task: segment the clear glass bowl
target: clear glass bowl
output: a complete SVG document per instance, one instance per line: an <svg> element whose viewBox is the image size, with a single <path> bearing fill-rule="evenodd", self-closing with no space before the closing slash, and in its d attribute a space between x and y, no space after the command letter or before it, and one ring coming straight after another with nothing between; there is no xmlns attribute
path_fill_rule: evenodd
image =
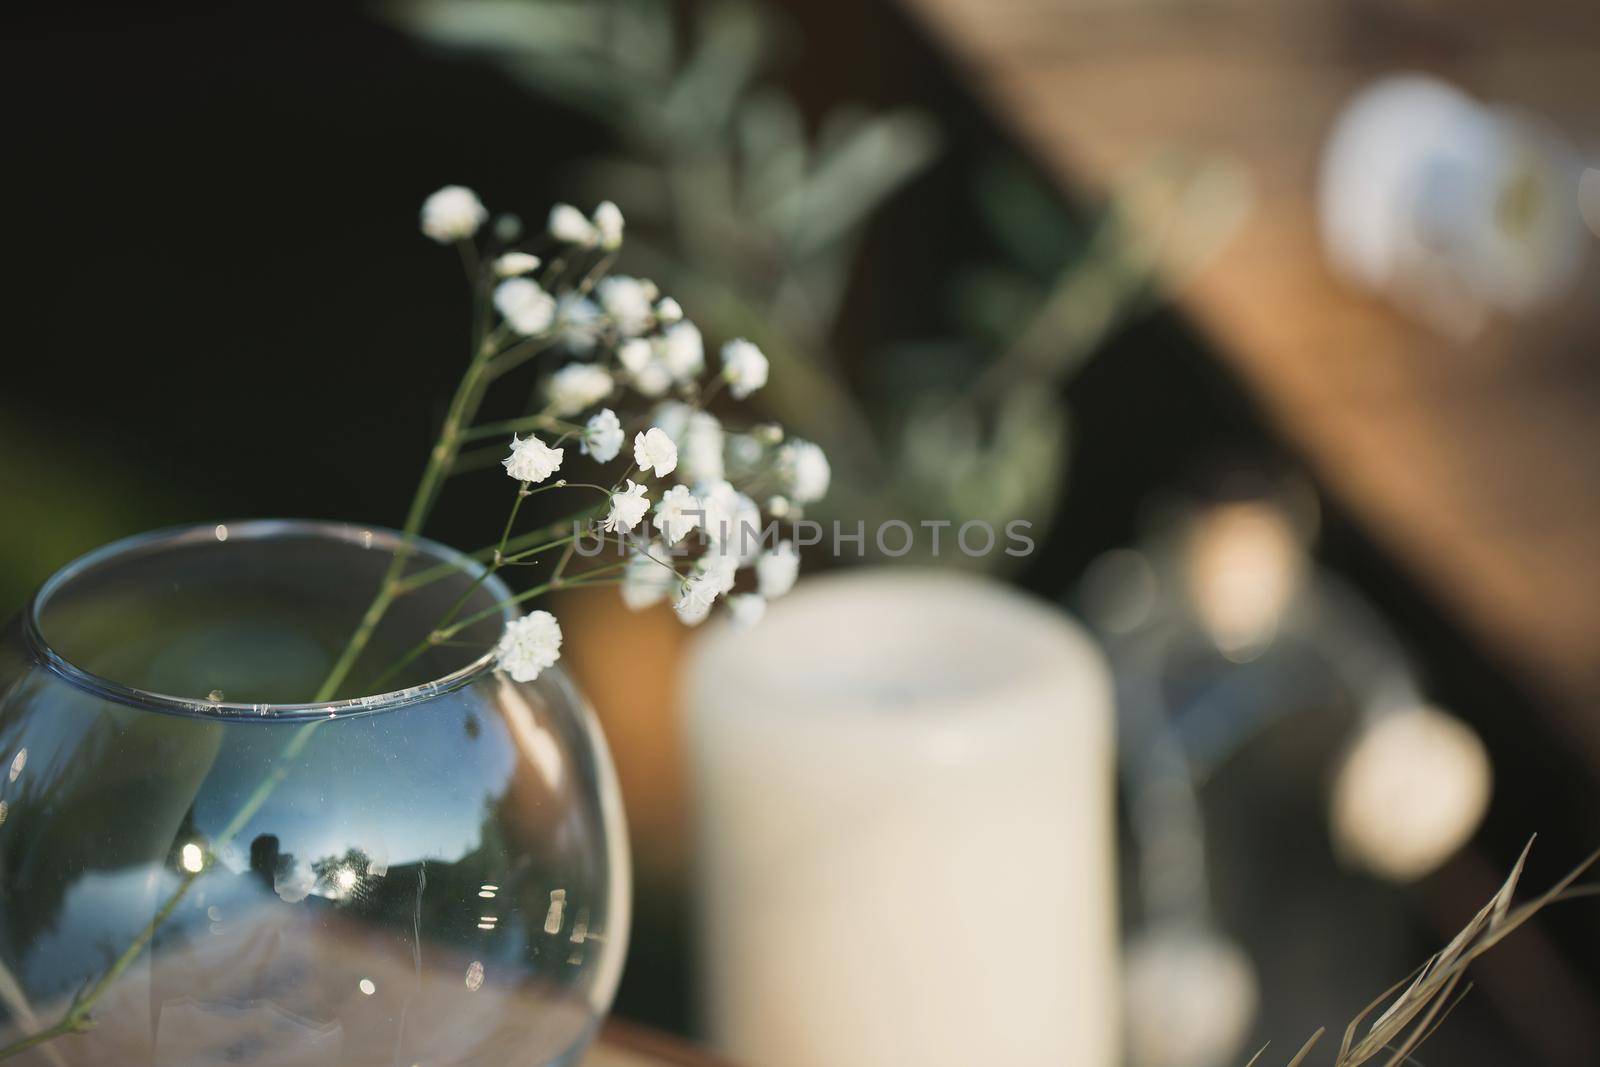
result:
<svg viewBox="0 0 1600 1067"><path fill-rule="evenodd" d="M434 578L397 599L361 662L356 684L402 656L464 595L463 617L486 610L484 621L414 660L392 693L306 706L370 600L401 540L393 531L301 522L254 522L162 532L117 543L70 564L43 587L0 644L0 1063L54 1065L567 1065L578 1060L612 999L625 951L631 902L625 831L610 757L589 709L559 668L526 685L511 682L486 655L505 619L492 606L510 593L469 558L422 539L414 542L406 573Z"/></svg>

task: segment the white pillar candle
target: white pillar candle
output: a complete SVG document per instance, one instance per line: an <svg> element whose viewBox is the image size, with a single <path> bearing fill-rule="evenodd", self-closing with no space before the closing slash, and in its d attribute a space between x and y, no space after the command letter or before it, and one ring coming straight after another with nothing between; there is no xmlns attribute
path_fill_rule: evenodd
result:
<svg viewBox="0 0 1600 1067"><path fill-rule="evenodd" d="M702 1000L714 1041L735 1060L764 1067L1064 1067L1107 1067L1115 1062L1119 1022L1115 949L1112 706L1108 669L1089 637L1061 611L990 581L950 571L853 572L803 583L752 630L708 629L686 675L697 829Z"/></svg>

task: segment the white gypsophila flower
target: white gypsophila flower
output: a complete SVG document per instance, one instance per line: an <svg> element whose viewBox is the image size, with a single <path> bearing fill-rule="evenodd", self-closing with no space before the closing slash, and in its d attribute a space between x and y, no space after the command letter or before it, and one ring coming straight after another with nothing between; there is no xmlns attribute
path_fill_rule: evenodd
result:
<svg viewBox="0 0 1600 1067"><path fill-rule="evenodd" d="M673 377L665 364L658 359L652 358L638 373L632 376L632 383L636 391L646 397L654 398L662 396L669 391L673 383Z"/></svg>
<svg viewBox="0 0 1600 1067"><path fill-rule="evenodd" d="M734 510L736 506L737 491L726 481L697 483L693 491L702 512L701 525L707 541L721 553L721 546L729 542L733 532Z"/></svg>
<svg viewBox="0 0 1600 1067"><path fill-rule="evenodd" d="M552 207L548 217L547 228L550 235L559 241L587 248L595 247L601 237L595 225L574 206L564 203L558 203Z"/></svg>
<svg viewBox="0 0 1600 1067"><path fill-rule="evenodd" d="M635 483L629 478L624 489L611 495L610 500L610 511L600 525L608 532L630 532L643 518L650 506L649 500L645 497L646 487Z"/></svg>
<svg viewBox="0 0 1600 1067"><path fill-rule="evenodd" d="M713 553L702 558L698 565L701 576L715 595L721 596L730 593L737 580L738 563L736 559L719 553Z"/></svg>
<svg viewBox="0 0 1600 1067"><path fill-rule="evenodd" d="M494 305L513 330L525 336L540 334L549 328L555 320L557 305L555 299L532 280L518 277L503 281L495 288Z"/></svg>
<svg viewBox="0 0 1600 1067"><path fill-rule="evenodd" d="M654 426L636 435L634 445L635 462L641 471L653 471L658 478L671 473L676 468L678 461L677 449L671 438L658 426Z"/></svg>
<svg viewBox="0 0 1600 1067"><path fill-rule="evenodd" d="M547 611L537 610L509 623L496 647L495 654L499 665L518 683L531 682L560 658L562 633L556 618Z"/></svg>
<svg viewBox="0 0 1600 1067"><path fill-rule="evenodd" d="M663 395L672 385L672 375L657 354L652 342L643 338L631 338L621 343L617 349L618 362L629 372L629 378L636 390L643 395L653 397Z"/></svg>
<svg viewBox="0 0 1600 1067"><path fill-rule="evenodd" d="M617 346L617 358L620 365L632 375L638 375L654 359L654 350L651 342L643 338L629 338Z"/></svg>
<svg viewBox="0 0 1600 1067"><path fill-rule="evenodd" d="M793 588L799 572L799 556L793 541L784 540L774 549L761 554L755 562L758 590L763 597L770 600L783 596Z"/></svg>
<svg viewBox="0 0 1600 1067"><path fill-rule="evenodd" d="M494 273L500 278L509 278L527 274L538 269L542 261L536 256L523 252L514 251L505 253L495 259L493 265Z"/></svg>
<svg viewBox="0 0 1600 1067"><path fill-rule="evenodd" d="M590 299L568 291L559 297L557 305L557 321L560 340L567 349L575 354L583 355L592 351L598 340L601 316L600 308Z"/></svg>
<svg viewBox="0 0 1600 1067"><path fill-rule="evenodd" d="M684 313L680 304L671 297L663 297L656 305L655 310L656 320L663 326L669 326L678 322L683 318Z"/></svg>
<svg viewBox="0 0 1600 1067"><path fill-rule="evenodd" d="M732 535L727 542L727 548L735 554L742 565L752 562L761 552L763 545L762 515L759 505L750 497L742 493L736 493L733 511L733 526Z"/></svg>
<svg viewBox="0 0 1600 1067"><path fill-rule="evenodd" d="M603 201L595 209L592 216L592 223L598 235L599 247L607 251L615 251L623 244L624 218L616 204L610 201Z"/></svg>
<svg viewBox="0 0 1600 1067"><path fill-rule="evenodd" d="M424 201L421 210L421 230L428 237L440 243L447 243L472 237L487 218L487 210L472 190L458 185L450 185L437 190Z"/></svg>
<svg viewBox="0 0 1600 1067"><path fill-rule="evenodd" d="M674 605L674 611L680 621L689 626L696 626L705 621L714 605L714 597L710 597L703 588L697 586L692 578Z"/></svg>
<svg viewBox="0 0 1600 1067"><path fill-rule="evenodd" d="M704 348L702 334L693 322L685 320L669 326L655 339L655 350L676 380L686 382L698 376L704 368Z"/></svg>
<svg viewBox="0 0 1600 1067"><path fill-rule="evenodd" d="M749 433L731 433L725 440L724 448L726 459L730 468L746 476L753 475L764 456L765 450L761 443Z"/></svg>
<svg viewBox="0 0 1600 1067"><path fill-rule="evenodd" d="M553 374L546 385L547 398L556 414L563 415L576 414L606 398L613 391L614 382L610 373L604 368L592 363L570 363Z"/></svg>
<svg viewBox="0 0 1600 1067"><path fill-rule="evenodd" d="M708 538L716 547L720 557L738 565L753 559L760 550L761 518L758 506L747 496L739 492L727 480L697 486L695 493L701 502L703 514L702 524Z"/></svg>
<svg viewBox="0 0 1600 1067"><path fill-rule="evenodd" d="M625 605L631 610L637 611L651 606L666 598L678 580L666 548L661 542L652 540L648 545L632 554L625 565L620 589Z"/></svg>
<svg viewBox="0 0 1600 1067"><path fill-rule="evenodd" d="M701 524L703 512L701 503L686 487L678 485L665 492L656 506L656 512L653 522L654 527L661 532L668 546L676 544Z"/></svg>
<svg viewBox="0 0 1600 1067"><path fill-rule="evenodd" d="M605 408L591 417L587 422L580 444L580 450L600 463L608 463L618 455L625 439L619 418L610 408Z"/></svg>
<svg viewBox="0 0 1600 1067"><path fill-rule="evenodd" d="M735 625L742 629L749 629L758 624L765 615L767 604L764 598L755 593L743 593L729 597L727 603L729 614Z"/></svg>
<svg viewBox="0 0 1600 1067"><path fill-rule="evenodd" d="M755 344L741 338L726 343L721 350L722 375L729 384L730 393L736 399L744 399L767 383L769 368L768 359Z"/></svg>
<svg viewBox="0 0 1600 1067"><path fill-rule="evenodd" d="M636 336L650 329L654 321L653 302L658 294L654 282L623 275L613 275L600 280L595 290L599 306L624 337Z"/></svg>
<svg viewBox="0 0 1600 1067"><path fill-rule="evenodd" d="M533 435L521 440L514 434L510 454L501 462L510 477L520 482L536 483L544 481L562 465L564 449L550 447L537 437Z"/></svg>
<svg viewBox="0 0 1600 1067"><path fill-rule="evenodd" d="M682 470L681 478L693 482L716 482L724 479L723 445L724 435L719 419L707 412L697 411L691 413L679 439Z"/></svg>
<svg viewBox="0 0 1600 1067"><path fill-rule="evenodd" d="M767 500L766 511L775 518L782 519L789 515L791 509L791 505L788 499L781 495L773 495Z"/></svg>
<svg viewBox="0 0 1600 1067"><path fill-rule="evenodd" d="M831 468L825 453L817 444L795 438L779 450L778 465L780 476L784 479L791 501L800 504L812 503L822 499L827 493L831 479Z"/></svg>

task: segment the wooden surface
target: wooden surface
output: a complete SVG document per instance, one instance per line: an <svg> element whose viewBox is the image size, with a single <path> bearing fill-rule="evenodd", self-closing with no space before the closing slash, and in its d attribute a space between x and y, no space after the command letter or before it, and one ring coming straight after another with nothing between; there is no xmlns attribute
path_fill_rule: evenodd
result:
<svg viewBox="0 0 1600 1067"><path fill-rule="evenodd" d="M1552 707L1569 735L1600 765L1600 371L1595 272L1591 262L1582 294L1540 322L1500 328L1469 346L1452 343L1408 323L1378 300L1351 291L1328 273L1315 229L1313 179L1318 149L1340 105L1361 85L1380 74L1407 69L1431 70L1482 98L1536 108L1581 143L1600 144L1600 21L1592 4L1543 1L1497 5L1437 2L1331 3L1326 0L1056 0L904 0L994 110L1067 186L1103 186L1120 170L1173 146L1227 154L1247 167L1256 193L1253 214L1227 249L1181 298L1184 308L1329 487L1524 684Z"/></svg>
<svg viewBox="0 0 1600 1067"><path fill-rule="evenodd" d="M585 1060L582 1067L732 1067L727 1063L675 1038L619 1020L613 1019L607 1023L602 1039Z"/></svg>

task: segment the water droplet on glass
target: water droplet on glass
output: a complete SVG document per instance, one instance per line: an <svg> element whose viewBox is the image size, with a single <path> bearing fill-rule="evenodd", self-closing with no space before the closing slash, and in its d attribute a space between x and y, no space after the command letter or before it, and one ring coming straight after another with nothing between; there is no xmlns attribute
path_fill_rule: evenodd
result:
<svg viewBox="0 0 1600 1067"><path fill-rule="evenodd" d="M480 961L472 961L467 969L465 977L465 984L468 991L476 992L482 987L484 980L484 967Z"/></svg>
<svg viewBox="0 0 1600 1067"><path fill-rule="evenodd" d="M364 977L358 984L359 989L364 995L371 996L375 994L376 988L375 983L370 979Z"/></svg>
<svg viewBox="0 0 1600 1067"><path fill-rule="evenodd" d="M215 528L214 534L218 542L225 542L228 538L229 534L228 527L224 524L218 524Z"/></svg>
<svg viewBox="0 0 1600 1067"><path fill-rule="evenodd" d="M9 812L9 807L6 801L0 800L0 824L4 824Z"/></svg>
<svg viewBox="0 0 1600 1067"><path fill-rule="evenodd" d="M213 688L207 695L207 699L214 703L221 703L224 699L224 692L220 689Z"/></svg>
<svg viewBox="0 0 1600 1067"><path fill-rule="evenodd" d="M24 747L17 752L11 764L9 772L9 781L15 782L25 767L27 760L28 750Z"/></svg>

